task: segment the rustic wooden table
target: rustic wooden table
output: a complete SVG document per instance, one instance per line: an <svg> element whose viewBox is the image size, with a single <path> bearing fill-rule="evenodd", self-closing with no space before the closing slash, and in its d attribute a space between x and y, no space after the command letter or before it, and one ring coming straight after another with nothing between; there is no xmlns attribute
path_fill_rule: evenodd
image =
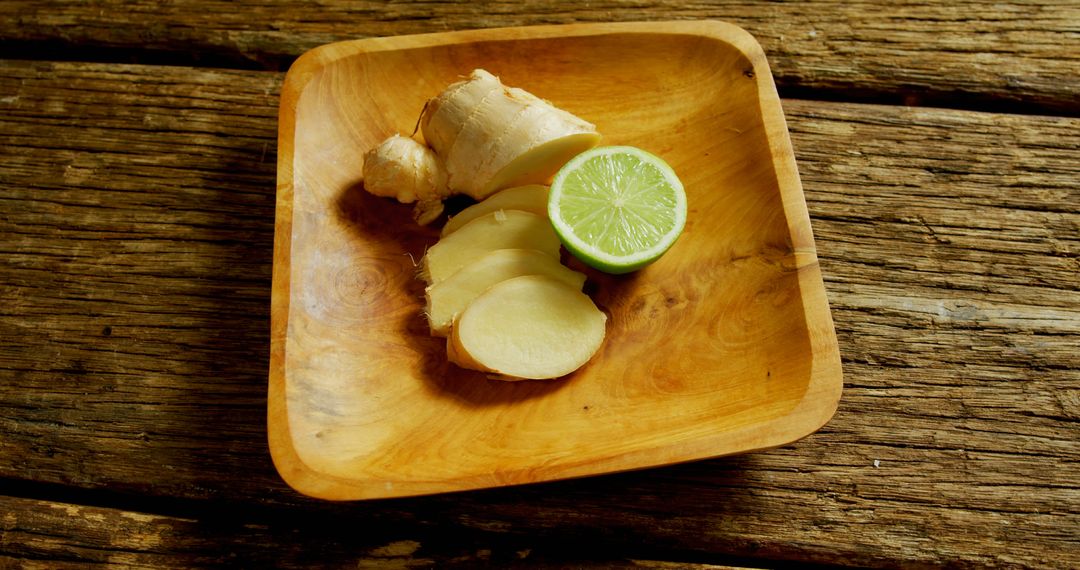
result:
<svg viewBox="0 0 1080 570"><path fill-rule="evenodd" d="M1066 0L871 3L812 0L783 3L745 1L439 2L80 2L7 0L0 10L0 567L395 567L462 566L674 567L850 565L874 567L1080 567L1080 49L1080 3ZM278 94L287 65L308 48L340 39L527 24L666 19L719 19L739 24L759 38L770 58L792 135L843 357L845 389L838 413L824 429L798 443L768 452L588 479L421 498L331 504L300 497L281 482L269 458L265 434Z"/></svg>

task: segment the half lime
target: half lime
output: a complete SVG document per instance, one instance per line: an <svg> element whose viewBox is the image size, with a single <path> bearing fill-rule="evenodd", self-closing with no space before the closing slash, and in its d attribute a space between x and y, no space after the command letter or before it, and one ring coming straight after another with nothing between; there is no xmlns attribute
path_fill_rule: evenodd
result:
<svg viewBox="0 0 1080 570"><path fill-rule="evenodd" d="M608 273L620 274L637 270L655 261L672 246L684 228L687 212L687 200L683 186L672 168L660 158L639 148L627 146L596 147L579 155L563 166L553 179L548 200L548 214L553 226L565 247L587 265Z"/></svg>

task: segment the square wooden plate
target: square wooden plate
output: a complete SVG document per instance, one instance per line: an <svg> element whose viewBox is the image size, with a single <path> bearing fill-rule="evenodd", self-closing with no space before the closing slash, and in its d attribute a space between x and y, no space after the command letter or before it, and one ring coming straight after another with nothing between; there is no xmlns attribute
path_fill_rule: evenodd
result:
<svg viewBox="0 0 1080 570"><path fill-rule="evenodd" d="M842 386L839 356L804 199L780 103L762 49L750 35L733 25L705 21L525 27L361 40L331 44L306 53L289 70L281 96L268 424L271 453L282 478L302 494L337 500L417 495L543 481L634 469L764 449L792 442L819 429L835 412ZM617 277L591 272L586 290L610 317L606 342L590 363L562 380L506 383L446 363L444 340L429 336L422 312L423 284L415 279L415 262L437 238L437 228L421 228L410 220L410 207L362 191L362 153L393 132L411 133L426 99L479 66L596 124L606 144L637 145L666 159L684 181L689 201L688 223L679 241L659 262L635 274Z"/></svg>

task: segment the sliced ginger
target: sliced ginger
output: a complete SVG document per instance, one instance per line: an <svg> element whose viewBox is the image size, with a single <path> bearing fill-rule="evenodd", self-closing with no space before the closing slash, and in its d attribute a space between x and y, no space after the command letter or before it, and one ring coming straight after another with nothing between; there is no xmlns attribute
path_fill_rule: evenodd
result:
<svg viewBox="0 0 1080 570"><path fill-rule="evenodd" d="M433 335L444 337L448 335L454 317L465 309L473 300L495 284L516 277L527 275L544 275L562 282L576 290L581 290L587 276L564 266L555 258L544 252L528 249L499 249L486 254L455 272L448 278L426 289L426 312Z"/></svg>
<svg viewBox="0 0 1080 570"><path fill-rule="evenodd" d="M586 277L559 264L561 242L547 217L548 182L569 159L599 144L600 136L595 126L523 90L504 86L497 77L480 68L426 102L418 122L425 142L395 134L365 153L363 168L364 186L369 193L415 204L413 218L423 226L441 217L444 199L454 194L466 194L479 202L446 221L440 240L424 254L419 276L426 281L427 313L432 335L448 336L447 352L450 360L464 367L492 373L507 380L556 378L570 373L588 361L604 340L606 317L581 290Z"/></svg>
<svg viewBox="0 0 1080 570"><path fill-rule="evenodd" d="M546 217L547 211L548 187L540 185L525 185L506 189L498 192L481 201L466 208L448 220L442 230L441 235L444 237L452 233L468 222L481 216L500 209L525 211Z"/></svg>
<svg viewBox="0 0 1080 570"><path fill-rule="evenodd" d="M531 275L509 279L496 284L472 301L455 321L448 342L448 355L451 361L463 367L497 374L504 379L549 379L564 376L584 365L601 346L606 332L606 315L596 307L588 296L563 282L547 276Z"/></svg>
<svg viewBox="0 0 1080 570"><path fill-rule="evenodd" d="M517 248L538 250L558 260L561 243L547 218L530 213L516 210L498 210L472 220L450 235L443 238L425 253L421 267L421 277L431 285L438 284L463 267L484 254L497 249Z"/></svg>

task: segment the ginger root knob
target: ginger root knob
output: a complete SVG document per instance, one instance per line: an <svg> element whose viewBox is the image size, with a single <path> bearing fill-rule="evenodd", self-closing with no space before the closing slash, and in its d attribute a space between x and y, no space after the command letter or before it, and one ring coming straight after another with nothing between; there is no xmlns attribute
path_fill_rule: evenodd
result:
<svg viewBox="0 0 1080 570"><path fill-rule="evenodd" d="M377 196L394 198L403 203L415 203L413 218L422 226L436 220L443 210L442 200L451 194L447 184L446 170L441 160L431 149L412 138L394 134L365 154L363 169L364 187L370 193Z"/></svg>

